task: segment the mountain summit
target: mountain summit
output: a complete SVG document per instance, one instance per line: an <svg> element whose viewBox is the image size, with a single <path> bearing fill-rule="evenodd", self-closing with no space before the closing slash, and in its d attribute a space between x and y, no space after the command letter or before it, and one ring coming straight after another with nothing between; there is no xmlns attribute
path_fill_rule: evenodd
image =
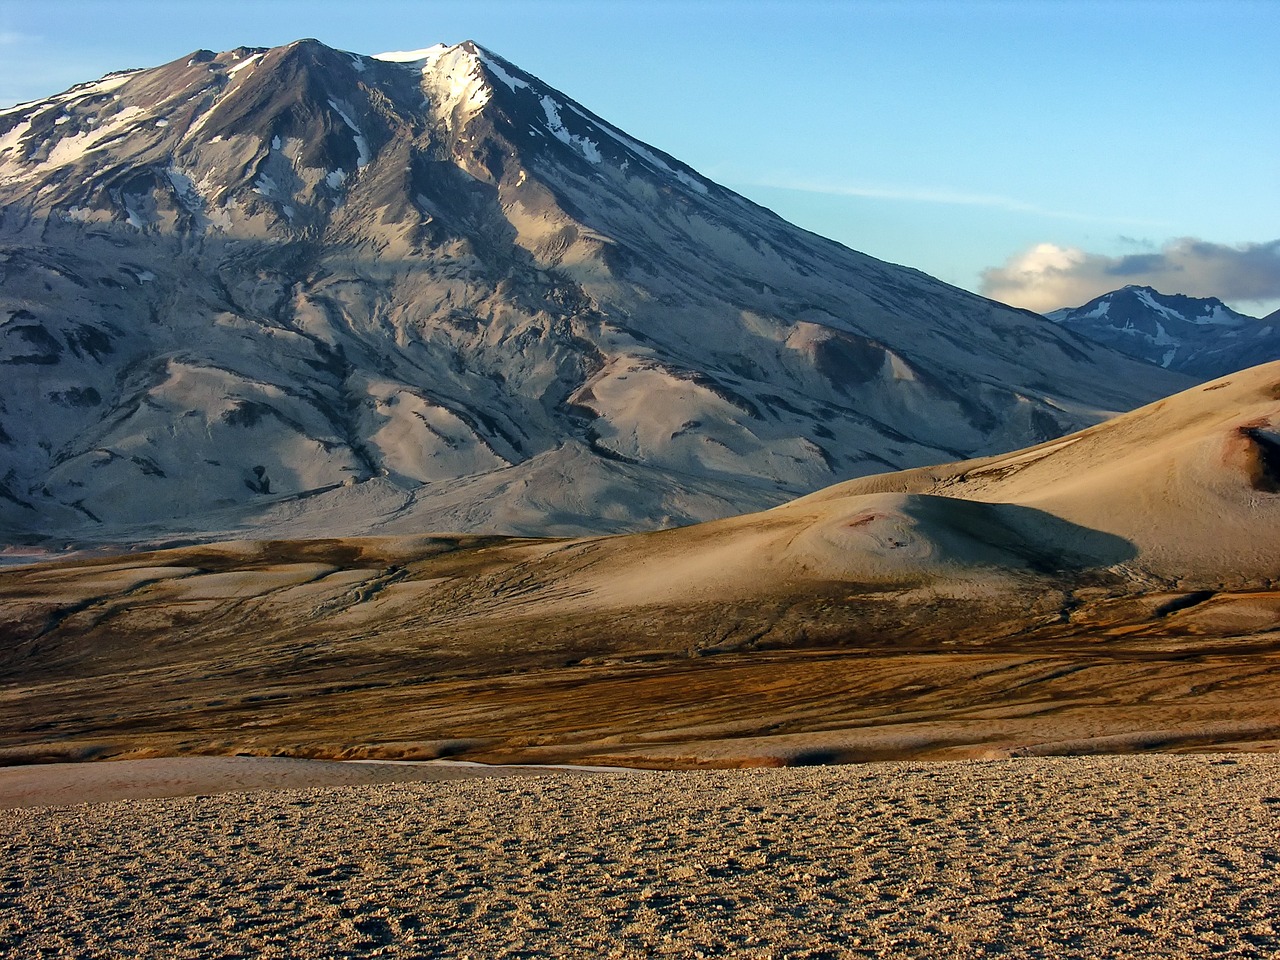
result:
<svg viewBox="0 0 1280 960"><path fill-rule="evenodd" d="M1234 311L1218 299L1163 294L1148 286L1128 285L1075 308L1066 308L1046 314L1050 319L1078 333L1128 355L1200 377L1215 377L1280 358L1280 325L1269 318L1261 321Z"/></svg>
<svg viewBox="0 0 1280 960"><path fill-rule="evenodd" d="M1014 310L803 231L625 133L509 62L472 43L367 58L307 40L276 48L194 53L159 68L124 72L0 112L0 523L9 538L143 539L176 535L314 535L424 529L549 534L651 528L762 508L844 478L1008 449L1047 439L1186 386L1187 378L1126 359L1026 311Z"/></svg>

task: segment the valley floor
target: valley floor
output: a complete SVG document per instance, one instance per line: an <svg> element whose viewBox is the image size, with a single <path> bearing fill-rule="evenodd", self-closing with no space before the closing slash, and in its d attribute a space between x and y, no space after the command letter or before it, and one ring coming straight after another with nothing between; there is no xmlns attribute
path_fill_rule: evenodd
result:
<svg viewBox="0 0 1280 960"><path fill-rule="evenodd" d="M0 952L9 957L510 956L979 957L1263 957L1280 951L1280 922L1274 909L1280 890L1280 757L1221 755L1045 758L726 771L654 772L593 776L508 777L271 791L0 811L8 854L0 863Z"/></svg>

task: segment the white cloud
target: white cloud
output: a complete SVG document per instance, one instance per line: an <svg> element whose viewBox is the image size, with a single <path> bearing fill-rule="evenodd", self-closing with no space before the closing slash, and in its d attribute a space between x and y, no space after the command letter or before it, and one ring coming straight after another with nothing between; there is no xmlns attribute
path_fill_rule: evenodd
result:
<svg viewBox="0 0 1280 960"><path fill-rule="evenodd" d="M1280 297L1280 240L1234 246L1183 237L1168 242L1158 252L1108 256L1044 242L1011 257L1003 266L983 270L980 292L993 299L1040 312L1080 305L1095 297L1128 284L1149 285L1164 293L1218 298L1230 303L1268 304Z"/></svg>

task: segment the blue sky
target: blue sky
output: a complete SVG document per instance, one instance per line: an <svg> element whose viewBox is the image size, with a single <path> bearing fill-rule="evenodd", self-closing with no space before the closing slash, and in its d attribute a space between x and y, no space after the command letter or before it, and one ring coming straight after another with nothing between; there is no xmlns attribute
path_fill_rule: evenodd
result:
<svg viewBox="0 0 1280 960"><path fill-rule="evenodd" d="M41 97L116 68L166 63L195 49L277 45L308 36L363 54L474 39L532 72L619 126L799 224L873 255L919 268L950 282L1038 310L1075 303L1128 282L1149 282L1165 291L1217 296L1256 316L1280 306L1280 4L1271 0L1129 0L836 2L832 0L417 0L218 0L0 0L0 106Z"/></svg>

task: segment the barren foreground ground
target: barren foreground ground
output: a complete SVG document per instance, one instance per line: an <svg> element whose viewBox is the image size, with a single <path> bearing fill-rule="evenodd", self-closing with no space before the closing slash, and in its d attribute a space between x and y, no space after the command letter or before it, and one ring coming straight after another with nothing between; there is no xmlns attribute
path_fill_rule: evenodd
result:
<svg viewBox="0 0 1280 960"><path fill-rule="evenodd" d="M1120 957L1271 956L1280 950L1280 758L1218 755L1101 757L886 764L798 769L459 780L147 800L0 812L9 854L0 861L0 954L10 957L63 956L677 956L817 957L882 956Z"/></svg>

